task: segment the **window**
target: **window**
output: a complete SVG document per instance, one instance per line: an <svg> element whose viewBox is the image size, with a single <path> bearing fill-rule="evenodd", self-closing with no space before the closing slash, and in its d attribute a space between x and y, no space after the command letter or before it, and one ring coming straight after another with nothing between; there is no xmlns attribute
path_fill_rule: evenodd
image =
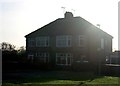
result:
<svg viewBox="0 0 120 86"><path fill-rule="evenodd" d="M36 40L36 46L39 47L48 47L49 45L49 37L47 36L43 36L41 37L37 37Z"/></svg>
<svg viewBox="0 0 120 86"><path fill-rule="evenodd" d="M69 53L56 53L56 64L59 65L71 65L71 61L72 55Z"/></svg>
<svg viewBox="0 0 120 86"><path fill-rule="evenodd" d="M101 49L104 49L104 40L105 39L101 38Z"/></svg>
<svg viewBox="0 0 120 86"><path fill-rule="evenodd" d="M72 36L56 36L56 47L71 47Z"/></svg>
<svg viewBox="0 0 120 86"><path fill-rule="evenodd" d="M36 53L36 56L40 62L47 63L49 62L49 53L43 53L40 52Z"/></svg>
<svg viewBox="0 0 120 86"><path fill-rule="evenodd" d="M88 59L88 57L87 59L85 55L80 55L80 59L79 57L76 62L79 63L88 63L89 62Z"/></svg>
<svg viewBox="0 0 120 86"><path fill-rule="evenodd" d="M85 39L84 35L79 35L79 45L80 47L85 45Z"/></svg>
<svg viewBox="0 0 120 86"><path fill-rule="evenodd" d="M28 46L30 47L34 47L35 45L35 43L34 38L28 38Z"/></svg>

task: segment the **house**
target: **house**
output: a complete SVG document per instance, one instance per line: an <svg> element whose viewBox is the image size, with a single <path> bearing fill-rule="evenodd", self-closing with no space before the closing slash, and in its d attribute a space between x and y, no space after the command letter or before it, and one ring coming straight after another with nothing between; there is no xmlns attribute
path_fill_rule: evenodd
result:
<svg viewBox="0 0 120 86"><path fill-rule="evenodd" d="M66 12L64 18L59 18L52 22L32 32L25 36L26 38L26 47L28 58L31 62L36 63L34 64L47 65L53 67L65 67L63 68L71 67L75 67L79 66L83 64L98 65L98 63L104 63L105 61L105 57L111 53L112 51L112 36L100 29L84 19L80 17L74 17L72 13L70 12Z"/></svg>

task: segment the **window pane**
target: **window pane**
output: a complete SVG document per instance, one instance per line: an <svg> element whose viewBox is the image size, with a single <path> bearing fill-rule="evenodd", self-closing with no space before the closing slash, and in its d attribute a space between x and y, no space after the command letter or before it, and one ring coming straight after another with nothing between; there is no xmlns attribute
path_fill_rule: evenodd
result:
<svg viewBox="0 0 120 86"><path fill-rule="evenodd" d="M68 40L68 46L71 46L71 40Z"/></svg>
<svg viewBox="0 0 120 86"><path fill-rule="evenodd" d="M67 60L68 63L66 64L70 64L70 57L68 57Z"/></svg>
<svg viewBox="0 0 120 86"><path fill-rule="evenodd" d="M61 64L66 64L66 57L61 57Z"/></svg>
<svg viewBox="0 0 120 86"><path fill-rule="evenodd" d="M41 63L45 63L49 61L49 53L38 53L40 52L36 53L36 57L38 58Z"/></svg>
<svg viewBox="0 0 120 86"><path fill-rule="evenodd" d="M71 54L69 53L57 53L56 56L56 64L63 65L70 65L71 61Z"/></svg>
<svg viewBox="0 0 120 86"><path fill-rule="evenodd" d="M56 39L56 47L70 47L71 45L71 36L57 36Z"/></svg>
<svg viewBox="0 0 120 86"><path fill-rule="evenodd" d="M34 38L28 38L28 45L29 47L33 47L35 43Z"/></svg>
<svg viewBox="0 0 120 86"><path fill-rule="evenodd" d="M57 56L57 64L61 64L61 62L59 61L61 61L59 56L58 58Z"/></svg>
<svg viewBox="0 0 120 86"><path fill-rule="evenodd" d="M36 45L39 47L48 47L49 45L49 37L45 36L46 37L37 37L36 40Z"/></svg>

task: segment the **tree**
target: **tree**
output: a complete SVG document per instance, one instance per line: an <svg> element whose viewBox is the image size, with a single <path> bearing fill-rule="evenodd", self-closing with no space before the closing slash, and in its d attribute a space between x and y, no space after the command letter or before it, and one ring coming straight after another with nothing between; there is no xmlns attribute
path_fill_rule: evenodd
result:
<svg viewBox="0 0 120 86"><path fill-rule="evenodd" d="M19 61L24 62L27 60L26 55L26 50L24 46L22 46L16 51L18 51L17 56L18 54Z"/></svg>
<svg viewBox="0 0 120 86"><path fill-rule="evenodd" d="M11 51L15 50L15 45L9 44L11 43L3 42L1 44L2 51Z"/></svg>
<svg viewBox="0 0 120 86"><path fill-rule="evenodd" d="M21 46L19 50L18 48L18 53L24 53L26 51L24 46Z"/></svg>
<svg viewBox="0 0 120 86"><path fill-rule="evenodd" d="M1 43L2 55L2 60L5 61L16 61L18 59L17 56L17 50L15 50L15 45L9 44L11 43L3 42Z"/></svg>
<svg viewBox="0 0 120 86"><path fill-rule="evenodd" d="M2 44L1 42L2 56L2 61L3 67L2 65L3 69L4 72L19 69L23 68L23 65L24 67L27 60L26 55L26 51L24 46L22 46L17 50L16 51L15 46L9 43L3 42Z"/></svg>
<svg viewBox="0 0 120 86"><path fill-rule="evenodd" d="M2 55L2 59L4 62L9 61L16 61L21 62L25 60L26 58L26 51L24 46L22 46L17 50L15 49L15 45L9 44L11 43L3 42L1 43Z"/></svg>

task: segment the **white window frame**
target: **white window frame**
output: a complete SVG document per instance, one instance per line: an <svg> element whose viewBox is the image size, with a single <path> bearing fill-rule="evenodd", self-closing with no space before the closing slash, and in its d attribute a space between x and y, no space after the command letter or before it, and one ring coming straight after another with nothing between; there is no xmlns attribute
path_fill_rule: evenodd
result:
<svg viewBox="0 0 120 86"><path fill-rule="evenodd" d="M38 52L37 51L36 56L40 61L42 58L44 63L49 63L49 53L43 52Z"/></svg>
<svg viewBox="0 0 120 86"><path fill-rule="evenodd" d="M70 67L71 63L72 55L71 53L56 53L56 65L64 65L68 66L69 65ZM60 61L62 63L58 63L58 58L62 58L60 59L65 58L66 62L65 60L65 64L64 64ZM70 62L68 62L68 57L70 60Z"/></svg>
<svg viewBox="0 0 120 86"><path fill-rule="evenodd" d="M79 42L78 42L79 44L78 45L79 47L82 47L85 46L85 36L84 35L80 35L78 36L79 38L78 38L79 40L78 40ZM81 41L83 41L81 42ZM82 43L82 42L84 42Z"/></svg>
<svg viewBox="0 0 120 86"><path fill-rule="evenodd" d="M36 37L36 47L49 47L49 36L39 36L41 37Z"/></svg>
<svg viewBox="0 0 120 86"><path fill-rule="evenodd" d="M33 38L28 38L28 46L30 47L34 47L35 45L35 39Z"/></svg>
<svg viewBox="0 0 120 86"><path fill-rule="evenodd" d="M70 35L59 35L61 36L56 36L56 47L71 47L72 45L72 36Z"/></svg>

